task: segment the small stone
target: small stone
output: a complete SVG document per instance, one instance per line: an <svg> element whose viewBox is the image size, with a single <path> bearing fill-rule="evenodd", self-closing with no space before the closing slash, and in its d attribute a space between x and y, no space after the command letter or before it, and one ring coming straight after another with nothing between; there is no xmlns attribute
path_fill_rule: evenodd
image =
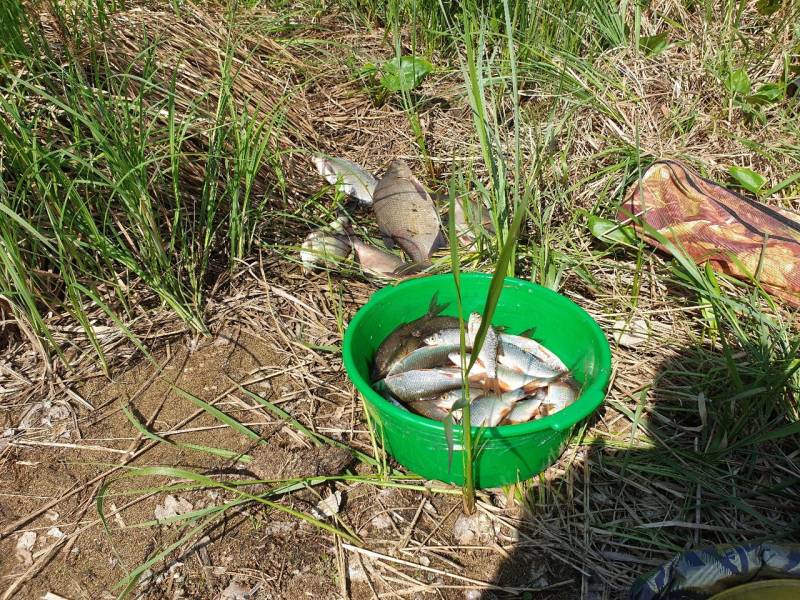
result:
<svg viewBox="0 0 800 600"><path fill-rule="evenodd" d="M154 511L154 516L157 521L161 521L173 517L189 512L193 510L193 505L184 499L169 495L165 499L163 504L156 507Z"/></svg>
<svg viewBox="0 0 800 600"><path fill-rule="evenodd" d="M32 551L37 538L36 532L32 531L27 531L20 536L17 542L15 550L16 558L25 566L31 566L33 563Z"/></svg>
<svg viewBox="0 0 800 600"><path fill-rule="evenodd" d="M467 546L484 545L494 540L496 536L496 532L493 521L488 515L481 511L477 511L472 515L468 516L462 513L456 520L453 527L453 537L456 544Z"/></svg>
<svg viewBox="0 0 800 600"><path fill-rule="evenodd" d="M372 527L379 530L388 529L392 527L392 522L391 518L388 514L384 512L377 515L371 519L370 524Z"/></svg>
<svg viewBox="0 0 800 600"><path fill-rule="evenodd" d="M59 539L64 537L65 535L59 528L54 526L55 527L51 527L47 532L47 535L54 538Z"/></svg>
<svg viewBox="0 0 800 600"><path fill-rule="evenodd" d="M367 576L364 570L361 566L359 562L355 561L349 561L348 568L348 575L351 582L367 582Z"/></svg>
<svg viewBox="0 0 800 600"><path fill-rule="evenodd" d="M338 513L340 509L342 501L342 492L337 490L324 499L317 503L316 507L311 509L311 515L318 519L325 519Z"/></svg>
<svg viewBox="0 0 800 600"><path fill-rule="evenodd" d="M238 580L233 579L225 589L221 593L218 600L250 600L251 596L251 589Z"/></svg>
<svg viewBox="0 0 800 600"><path fill-rule="evenodd" d="M265 525L263 532L265 536L281 535L290 533L295 530L295 525L293 522L283 521L274 521Z"/></svg>

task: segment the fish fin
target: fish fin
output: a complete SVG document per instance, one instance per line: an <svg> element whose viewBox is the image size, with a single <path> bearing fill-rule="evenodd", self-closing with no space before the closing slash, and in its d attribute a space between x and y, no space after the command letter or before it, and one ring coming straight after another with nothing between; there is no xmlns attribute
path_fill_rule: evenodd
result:
<svg viewBox="0 0 800 600"><path fill-rule="evenodd" d="M431 263L427 262L419 263L409 263L407 262L402 264L393 271L392 275L399 277L412 277L419 276Z"/></svg>
<svg viewBox="0 0 800 600"><path fill-rule="evenodd" d="M417 192L433 204L433 200L428 192L416 177L412 174L408 179L416 189Z"/></svg>
<svg viewBox="0 0 800 600"><path fill-rule="evenodd" d="M433 244L430 251L429 256L435 251L441 249L449 247L449 243L445 234L440 230L436 239Z"/></svg>
<svg viewBox="0 0 800 600"><path fill-rule="evenodd" d="M516 335L518 335L522 337L530 338L532 339L536 330L535 326L525 330Z"/></svg>
<svg viewBox="0 0 800 600"><path fill-rule="evenodd" d="M438 297L439 294L438 289L433 295L429 304L429 307L427 315L429 317L433 317L439 315L450 303L438 304Z"/></svg>
<svg viewBox="0 0 800 600"><path fill-rule="evenodd" d="M391 250L397 247L396 243L392 237L382 232L381 232L380 236L386 248Z"/></svg>
<svg viewBox="0 0 800 600"><path fill-rule="evenodd" d="M549 382L538 379L534 379L520 388L522 390L527 394L535 394L538 390L547 386Z"/></svg>
<svg viewBox="0 0 800 600"><path fill-rule="evenodd" d="M506 399L512 404L524 398L528 395L528 392L523 389L525 388L519 388L513 391L506 394Z"/></svg>

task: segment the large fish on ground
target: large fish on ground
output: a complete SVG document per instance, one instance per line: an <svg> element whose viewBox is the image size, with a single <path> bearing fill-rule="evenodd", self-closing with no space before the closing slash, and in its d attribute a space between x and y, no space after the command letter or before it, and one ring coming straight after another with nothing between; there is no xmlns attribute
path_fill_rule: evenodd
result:
<svg viewBox="0 0 800 600"><path fill-rule="evenodd" d="M334 268L345 258L350 254L352 248L348 239L343 235L348 224L347 217L339 217L330 224L308 234L301 246L300 253L301 262L305 271L310 272L318 268Z"/></svg>
<svg viewBox="0 0 800 600"><path fill-rule="evenodd" d="M389 278L399 277L412 271L412 265L405 262L398 256L366 243L358 237L351 236L349 240L359 264L364 271L375 276Z"/></svg>
<svg viewBox="0 0 800 600"><path fill-rule="evenodd" d="M435 206L428 193L414 176L405 162L396 158L390 165L375 187L373 198L373 208L378 226L382 233L395 241L413 262L427 264L432 250L442 243L441 222Z"/></svg>
<svg viewBox="0 0 800 600"><path fill-rule="evenodd" d="M494 229L490 216L488 212L480 201L476 201L468 197L457 198L454 204L454 215L447 218L455 218L455 227L458 238L461 243L467 245L472 244L477 238L476 231L482 228L490 234L494 235Z"/></svg>

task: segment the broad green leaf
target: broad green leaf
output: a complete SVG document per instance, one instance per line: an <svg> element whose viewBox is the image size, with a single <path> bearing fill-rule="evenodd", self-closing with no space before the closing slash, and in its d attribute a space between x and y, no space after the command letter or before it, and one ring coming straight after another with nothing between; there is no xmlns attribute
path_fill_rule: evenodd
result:
<svg viewBox="0 0 800 600"><path fill-rule="evenodd" d="M766 183L766 178L750 169L749 168L733 166L729 168L729 173L738 183L742 187L746 189L754 194L758 195L763 187Z"/></svg>
<svg viewBox="0 0 800 600"><path fill-rule="evenodd" d="M639 45L641 49L645 50L646 55L653 56L662 52L668 45L669 39L667 33L662 33L657 35L641 37L639 41Z"/></svg>
<svg viewBox="0 0 800 600"><path fill-rule="evenodd" d="M594 215L588 215L587 217L589 228L593 236L602 241L608 243L616 243L631 244L635 242L636 236L633 228L629 226L621 226L616 222L598 217Z"/></svg>
<svg viewBox="0 0 800 600"><path fill-rule="evenodd" d="M769 16L773 14L779 10L782 4L783 0L758 0L756 3L756 8L759 13L764 16Z"/></svg>
<svg viewBox="0 0 800 600"><path fill-rule="evenodd" d="M359 76L366 76L375 74L378 70L375 64L371 63L366 63L361 69L358 73Z"/></svg>
<svg viewBox="0 0 800 600"><path fill-rule="evenodd" d="M383 75L381 79L381 85L390 92L407 91L413 90L420 85L425 76L433 70L432 64L426 60L415 56L400 56L388 61L383 65L382 70Z"/></svg>
<svg viewBox="0 0 800 600"><path fill-rule="evenodd" d="M742 95L750 94L749 93L751 89L750 79L745 69L738 69L729 73L725 81L726 88L732 93Z"/></svg>
<svg viewBox="0 0 800 600"><path fill-rule="evenodd" d="M784 86L777 84L765 84L753 94L746 97L746 101L751 104L760 105L768 104L780 100L784 93Z"/></svg>

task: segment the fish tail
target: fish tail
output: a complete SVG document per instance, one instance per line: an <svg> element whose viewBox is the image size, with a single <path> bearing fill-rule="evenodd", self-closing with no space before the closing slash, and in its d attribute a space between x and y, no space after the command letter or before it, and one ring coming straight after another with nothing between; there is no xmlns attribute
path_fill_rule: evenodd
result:
<svg viewBox="0 0 800 600"><path fill-rule="evenodd" d="M528 392L524 389L524 385L523 387L506 393L503 395L506 400L511 403L517 402L527 396Z"/></svg>
<svg viewBox="0 0 800 600"><path fill-rule="evenodd" d="M449 247L449 242L445 234L440 230L434 242L430 252L429 256L435 251L441 249Z"/></svg>
<svg viewBox="0 0 800 600"><path fill-rule="evenodd" d="M433 295L430 302L428 312L428 317L432 317L436 316L442 312L450 303L438 304L438 296L439 292L437 290ZM412 263L416 265L424 264L425 263ZM430 264L430 261L425 261L429 264Z"/></svg>
<svg viewBox="0 0 800 600"><path fill-rule="evenodd" d="M397 267L391 274L398 277L413 277L417 276L426 268L432 264L428 261L426 262L418 262L404 263ZM432 299L427 317L431 317L435 316L444 309L448 305L436 305ZM432 310L436 310L436 312L431 312Z"/></svg>
<svg viewBox="0 0 800 600"><path fill-rule="evenodd" d="M527 394L531 394L544 387L545 387L546 383L540 380L536 379L526 384L520 388Z"/></svg>

